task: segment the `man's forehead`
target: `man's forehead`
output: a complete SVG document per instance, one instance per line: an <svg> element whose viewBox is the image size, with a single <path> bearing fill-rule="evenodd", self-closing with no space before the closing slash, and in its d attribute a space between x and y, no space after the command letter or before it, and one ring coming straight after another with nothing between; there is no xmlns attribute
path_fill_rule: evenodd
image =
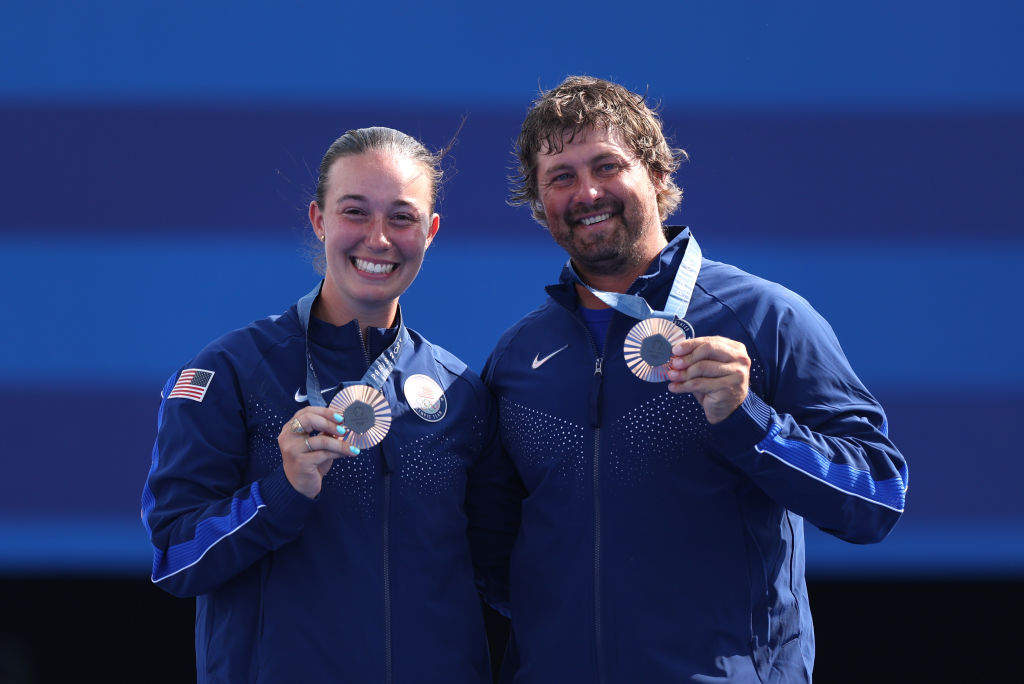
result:
<svg viewBox="0 0 1024 684"><path fill-rule="evenodd" d="M561 153L569 146L589 143L606 144L619 147L623 151L628 154L630 151L625 142L622 132L616 127L611 126L605 127L598 127L589 126L585 127L568 127L562 130L560 144L553 148L550 139L543 140L538 151L540 156L548 156Z"/></svg>

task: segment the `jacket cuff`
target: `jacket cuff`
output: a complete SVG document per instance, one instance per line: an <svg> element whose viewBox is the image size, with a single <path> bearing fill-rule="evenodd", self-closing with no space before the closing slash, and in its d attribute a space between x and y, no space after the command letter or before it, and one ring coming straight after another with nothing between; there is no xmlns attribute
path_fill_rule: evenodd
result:
<svg viewBox="0 0 1024 684"><path fill-rule="evenodd" d="M273 520L276 527L297 531L302 528L316 503L316 499L311 499L294 489L284 473L283 467L279 467L260 481L260 490L262 499L270 514L268 517Z"/></svg>
<svg viewBox="0 0 1024 684"><path fill-rule="evenodd" d="M710 432L713 444L721 454L729 458L735 458L751 450L767 436L774 421L775 411L752 391L748 391L746 398L737 409L724 420L717 424L711 425Z"/></svg>

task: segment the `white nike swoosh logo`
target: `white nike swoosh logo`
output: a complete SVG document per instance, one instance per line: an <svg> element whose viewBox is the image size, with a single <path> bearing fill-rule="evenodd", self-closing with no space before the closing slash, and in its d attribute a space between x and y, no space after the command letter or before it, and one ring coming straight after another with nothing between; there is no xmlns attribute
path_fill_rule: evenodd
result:
<svg viewBox="0 0 1024 684"><path fill-rule="evenodd" d="M296 390L294 397L294 400L299 403L303 403L307 401L308 397L307 394L303 393L302 388ZM333 387L324 389L321 390L321 394L328 392L338 387L338 384Z"/></svg>
<svg viewBox="0 0 1024 684"><path fill-rule="evenodd" d="M567 344L542 358L537 354L532 362L531 367L533 370L537 369L553 357L562 351L568 348L569 344Z"/></svg>

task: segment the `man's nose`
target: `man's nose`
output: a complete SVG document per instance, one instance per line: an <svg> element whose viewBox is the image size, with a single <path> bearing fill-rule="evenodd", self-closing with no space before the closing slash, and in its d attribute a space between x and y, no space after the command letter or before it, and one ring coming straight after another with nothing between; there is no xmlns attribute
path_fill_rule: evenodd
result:
<svg viewBox="0 0 1024 684"><path fill-rule="evenodd" d="M579 177L579 182L576 188L573 199L577 202L587 204L592 204L604 195L604 190L599 180L589 173L582 173Z"/></svg>

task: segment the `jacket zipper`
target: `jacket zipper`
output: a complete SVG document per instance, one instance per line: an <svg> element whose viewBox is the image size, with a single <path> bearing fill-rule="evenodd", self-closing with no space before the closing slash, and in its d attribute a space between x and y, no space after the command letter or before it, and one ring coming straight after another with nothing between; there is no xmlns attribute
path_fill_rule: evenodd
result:
<svg viewBox="0 0 1024 684"><path fill-rule="evenodd" d="M597 680L598 684L604 681L602 646L603 641L601 587L601 526L600 467L601 408L601 393L603 377L603 354L599 353L595 339L588 326L576 316L592 346L595 357L595 364L590 395L590 417L594 435L594 445L592 475L594 496L594 623L594 632ZM607 345L611 327L610 322L604 345Z"/></svg>
<svg viewBox="0 0 1024 684"><path fill-rule="evenodd" d="M390 568L389 528L390 494L391 474L384 460L385 471L384 478L384 512L383 535L383 578L384 600L385 646L385 684L391 684L393 675L392 670L391 598L390 591Z"/></svg>
<svg viewBox="0 0 1024 684"><path fill-rule="evenodd" d="M595 647L598 682L603 682L603 662L602 655L603 649L601 585L601 524L600 487L600 441L601 433L599 409L602 376L603 356L599 356L596 360L593 383L595 387L594 400L597 410L597 422L594 426L594 447L593 470L594 504L594 600L595 622Z"/></svg>
<svg viewBox="0 0 1024 684"><path fill-rule="evenodd" d="M385 684L391 684L393 679L391 614L390 573L390 530L389 526L390 518L390 503L391 471L384 453L384 443L379 445L384 480L383 485L384 490L382 536L382 565L384 629L385 667ZM363 332L361 324L358 328L363 350L366 369L371 366L368 338Z"/></svg>

